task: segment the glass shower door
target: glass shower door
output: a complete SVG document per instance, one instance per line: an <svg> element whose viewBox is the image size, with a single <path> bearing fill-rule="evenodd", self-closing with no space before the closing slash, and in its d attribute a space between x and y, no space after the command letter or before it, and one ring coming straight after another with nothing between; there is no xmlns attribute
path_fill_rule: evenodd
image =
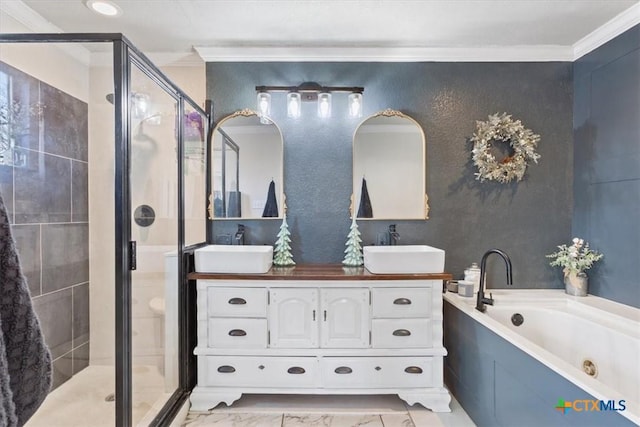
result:
<svg viewBox="0 0 640 427"><path fill-rule="evenodd" d="M179 203L177 154L178 140L178 100L144 72L133 62L131 68L131 117L130 160L131 240L136 242L136 268L131 275L132 420L134 425L148 425L178 386L176 373L178 369L174 348L177 342L178 322L176 310L166 310L167 306L175 307L178 293L178 226L178 209Z"/></svg>

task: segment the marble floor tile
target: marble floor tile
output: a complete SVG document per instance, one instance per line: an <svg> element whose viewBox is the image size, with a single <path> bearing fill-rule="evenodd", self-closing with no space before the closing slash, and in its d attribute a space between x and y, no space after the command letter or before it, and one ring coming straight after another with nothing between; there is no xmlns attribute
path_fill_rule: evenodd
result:
<svg viewBox="0 0 640 427"><path fill-rule="evenodd" d="M261 414L257 413L251 414L227 413L209 413L207 414L189 414L183 425L185 427L202 427L206 426L221 427L282 427L283 414Z"/></svg>
<svg viewBox="0 0 640 427"><path fill-rule="evenodd" d="M282 427L385 427L379 415L358 415L338 414L324 415L320 414L300 415L285 414L283 420Z"/></svg>
<svg viewBox="0 0 640 427"><path fill-rule="evenodd" d="M446 412L435 413L417 404L412 406L407 406L410 415L416 427L476 427L475 424L461 406L457 400L452 396L451 402L450 404L451 412L446 413Z"/></svg>
<svg viewBox="0 0 640 427"><path fill-rule="evenodd" d="M384 427L416 427L416 426L408 413L404 414L382 414L381 417ZM421 425L421 427L432 427L429 425Z"/></svg>

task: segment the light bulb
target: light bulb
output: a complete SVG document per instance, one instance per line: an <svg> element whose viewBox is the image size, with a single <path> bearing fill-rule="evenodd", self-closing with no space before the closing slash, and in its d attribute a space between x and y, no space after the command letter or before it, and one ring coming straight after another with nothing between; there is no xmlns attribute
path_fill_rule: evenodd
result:
<svg viewBox="0 0 640 427"><path fill-rule="evenodd" d="M350 117L361 118L363 113L362 108L362 98L363 98L361 93L353 93L348 96L349 112Z"/></svg>
<svg viewBox="0 0 640 427"><path fill-rule="evenodd" d="M271 100L271 94L264 92L260 92L257 96L257 102L258 114L260 117L260 122L264 124L269 124L271 121L267 118L270 116Z"/></svg>
<svg viewBox="0 0 640 427"><path fill-rule="evenodd" d="M321 118L329 118L331 115L331 93L320 93L318 96L318 116Z"/></svg>
<svg viewBox="0 0 640 427"><path fill-rule="evenodd" d="M287 95L287 109L288 117L292 118L296 118L300 117L301 113L301 95L296 92L292 92Z"/></svg>

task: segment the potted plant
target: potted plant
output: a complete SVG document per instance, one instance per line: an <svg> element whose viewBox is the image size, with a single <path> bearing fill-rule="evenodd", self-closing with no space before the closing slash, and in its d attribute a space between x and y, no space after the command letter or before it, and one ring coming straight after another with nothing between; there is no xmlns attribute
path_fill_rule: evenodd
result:
<svg viewBox="0 0 640 427"><path fill-rule="evenodd" d="M572 245L568 246L564 244L558 246L558 251L545 256L554 260L550 262L550 266L558 266L563 267L565 291L568 294L576 296L586 296L588 287L588 278L585 271L592 267L594 263L601 259L604 255L590 249L589 244L582 239L575 237L572 241Z"/></svg>

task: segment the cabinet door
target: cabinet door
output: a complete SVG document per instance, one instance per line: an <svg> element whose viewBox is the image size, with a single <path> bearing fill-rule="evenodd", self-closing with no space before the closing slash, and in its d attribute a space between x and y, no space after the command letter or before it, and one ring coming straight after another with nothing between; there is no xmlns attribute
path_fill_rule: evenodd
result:
<svg viewBox="0 0 640 427"><path fill-rule="evenodd" d="M279 288L270 290L269 320L270 336L270 346L276 348L314 348L318 346L318 289L301 289Z"/></svg>
<svg viewBox="0 0 640 427"><path fill-rule="evenodd" d="M369 289L354 288L356 289L321 289L321 298L322 323L321 332L321 346L327 348L365 348L369 346L370 315L369 304Z"/></svg>

